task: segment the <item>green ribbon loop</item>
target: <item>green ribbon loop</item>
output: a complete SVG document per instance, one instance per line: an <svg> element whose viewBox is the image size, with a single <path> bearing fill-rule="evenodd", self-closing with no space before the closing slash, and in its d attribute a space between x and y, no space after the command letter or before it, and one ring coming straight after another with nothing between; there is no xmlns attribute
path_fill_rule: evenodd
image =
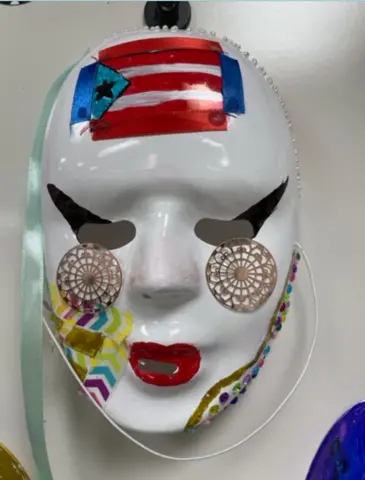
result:
<svg viewBox="0 0 365 480"><path fill-rule="evenodd" d="M38 472L38 480L53 480L47 452L44 427L43 408L43 294L44 268L42 209L42 158L44 139L49 117L58 94L65 80L75 64L60 75L49 91L45 100L38 125L29 162L25 230L23 236L22 267L21 291L22 297L21 304L22 332L21 336L22 376L23 392L28 431L34 457Z"/></svg>

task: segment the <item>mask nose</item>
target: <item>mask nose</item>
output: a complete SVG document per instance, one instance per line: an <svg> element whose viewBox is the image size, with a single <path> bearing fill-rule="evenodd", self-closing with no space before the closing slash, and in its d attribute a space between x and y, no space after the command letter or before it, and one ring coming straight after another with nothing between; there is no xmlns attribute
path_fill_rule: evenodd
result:
<svg viewBox="0 0 365 480"><path fill-rule="evenodd" d="M198 295L200 286L200 275L192 243L193 237L186 224L179 220L178 212L171 204L169 208L164 204L164 209L155 214L150 215L142 224L137 235L133 260L130 273L131 277L130 286L132 296L137 300L163 306L183 304L190 301Z"/></svg>

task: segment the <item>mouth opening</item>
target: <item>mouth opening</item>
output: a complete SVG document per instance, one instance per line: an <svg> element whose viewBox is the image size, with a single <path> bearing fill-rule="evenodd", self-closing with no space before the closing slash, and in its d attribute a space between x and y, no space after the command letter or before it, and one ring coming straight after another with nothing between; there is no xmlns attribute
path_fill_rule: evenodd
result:
<svg viewBox="0 0 365 480"><path fill-rule="evenodd" d="M150 359L142 358L138 360L138 366L141 372L152 373L156 374L173 375L178 373L179 369L178 365L168 362L157 361Z"/></svg>
<svg viewBox="0 0 365 480"><path fill-rule="evenodd" d="M169 345L164 345L151 342L134 342L131 348L129 362L136 376L144 382L156 386L167 387L180 385L188 382L199 372L201 357L198 348L193 345L180 343Z"/></svg>

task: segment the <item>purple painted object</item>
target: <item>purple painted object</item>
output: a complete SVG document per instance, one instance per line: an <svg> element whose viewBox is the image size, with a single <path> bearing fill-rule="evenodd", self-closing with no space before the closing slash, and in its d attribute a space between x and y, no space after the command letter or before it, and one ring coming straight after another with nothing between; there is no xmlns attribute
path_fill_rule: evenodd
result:
<svg viewBox="0 0 365 480"><path fill-rule="evenodd" d="M365 480L365 401L357 404L340 417L331 428L322 442L318 450L310 467L306 480Z"/></svg>

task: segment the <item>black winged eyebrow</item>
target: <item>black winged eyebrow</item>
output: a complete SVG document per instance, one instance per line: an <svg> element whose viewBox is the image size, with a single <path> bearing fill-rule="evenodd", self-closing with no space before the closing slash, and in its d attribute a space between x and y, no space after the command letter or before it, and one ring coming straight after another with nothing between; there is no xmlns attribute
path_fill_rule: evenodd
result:
<svg viewBox="0 0 365 480"><path fill-rule="evenodd" d="M289 182L289 178L288 176L284 182L283 182L275 189L268 195L247 210L232 220L246 220L250 222L253 228L255 237L259 231L264 223L274 211L279 203L285 192Z"/></svg>
<svg viewBox="0 0 365 480"><path fill-rule="evenodd" d="M47 188L50 196L54 204L69 224L73 232L77 237L81 227L86 224L108 224L112 223L110 220L104 219L98 216L74 202L71 198L53 184L47 184Z"/></svg>

